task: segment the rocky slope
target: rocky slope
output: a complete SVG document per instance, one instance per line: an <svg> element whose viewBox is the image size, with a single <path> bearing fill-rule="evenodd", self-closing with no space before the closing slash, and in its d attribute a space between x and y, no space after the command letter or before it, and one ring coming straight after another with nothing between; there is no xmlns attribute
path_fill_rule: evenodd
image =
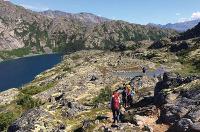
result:
<svg viewBox="0 0 200 132"><path fill-rule="evenodd" d="M112 21L89 14L85 13L77 14L69 14L61 12L55 11L56 12L50 11L40 13L27 10L22 7L13 4L7 1L1 0L0 3L1 9L0 7L1 34L0 32L1 40L1 49L0 55L5 58L11 53L9 51L5 52L5 50L10 50L14 49L21 48L20 52L26 54L24 48L28 49L29 53L40 53L63 52L71 52L83 49L108 49L113 46L117 44L123 44L129 48L133 48L138 41L147 40L157 40L163 37L170 37L177 34L176 32L171 30L162 30L158 28L151 27L133 24L121 21Z"/></svg>
<svg viewBox="0 0 200 132"><path fill-rule="evenodd" d="M139 70L141 64L145 64L153 69L156 68L154 63L147 61L135 59L131 59L133 58L127 54L121 55L121 53L98 51L81 51L66 56L62 63L58 64L56 67L49 70L39 75L29 84L21 88L18 94L21 96L14 95L17 97L9 101L6 106L2 106L1 113L13 112L19 114L17 115L22 117L17 119L9 128L9 131L13 131L20 130L18 131L45 130L49 131L52 130L73 130L78 128L82 125L82 121L89 119L94 119L99 116L106 115L108 111L107 104L106 102L110 100L110 92L123 82L127 81L127 79L115 76L113 74L114 71L121 71L128 70L132 69ZM38 107L28 110L34 106L26 106L22 100L26 101L33 99L42 101L42 105L38 108ZM155 80L150 78L147 82L155 85ZM26 112L22 115L21 114L22 112ZM31 99L27 96L33 97ZM33 104L30 101L29 104ZM31 124L29 125L23 125L25 124ZM119 59L122 57L124 59ZM127 64L126 66L123 64ZM0 122L0 126L2 125Z"/></svg>
<svg viewBox="0 0 200 132"><path fill-rule="evenodd" d="M181 36L176 37L176 40L185 40L193 38L200 37L200 31L199 33L200 29L200 24L199 22L196 26L189 30L181 34L179 35Z"/></svg>
<svg viewBox="0 0 200 132"><path fill-rule="evenodd" d="M163 79L165 83L160 82L156 85L157 79L149 76L144 76L142 80L144 79L143 86L134 97L135 103L128 111L122 111L124 115L122 122L116 127L111 125L112 120L110 111L108 107L108 103L110 99L110 95L112 91L118 88L125 82L130 81L130 78L125 78L121 76L116 76L114 72L137 72L141 70L141 66L145 66L152 71L162 66L167 71L183 71L186 66L176 61L180 58L174 53L169 53L165 49L170 49L166 42L171 42L167 39L161 41L168 46L158 49L155 53L161 55L156 58L151 56L149 52L155 51L154 46L146 52L142 52L150 46L143 43L142 47L136 50L132 50L121 52L115 52L96 50L87 50L74 53L65 56L62 62L55 67L40 74L34 80L17 91L13 96L0 106L0 116L3 120L0 124L0 130L6 130L8 126L8 131L37 131L41 130L46 131L71 131L75 130L96 131L105 131L109 130L114 131L120 131L133 130L142 131L146 130L151 131L166 131L169 129L175 129L173 126L179 122L185 115L178 118L171 123L167 122L169 117L171 120L170 110L174 115L171 117L177 117L173 111L182 104L182 100L185 96L184 92L175 93L178 96L174 96L174 93L177 89L183 89L190 94L195 96L189 96L194 100L198 100L199 98L197 93L189 92L194 88L199 87L199 81L194 78L192 82L186 78L181 79L184 83L177 84L172 79L177 80L177 75L173 78L173 76L169 76L167 82ZM154 99L153 95L155 86L160 90L156 90L155 99L161 102L159 104L164 107L155 107L159 105L154 105ZM195 124L198 123L196 115L193 120L192 116L187 116L188 119L192 120L191 124L196 128ZM3 98L8 98L9 91L2 94ZM171 100L177 97L173 102L168 101L166 105L166 101L168 98L168 93ZM195 106L191 106L193 116L195 113L196 109L192 109L198 104L194 103ZM188 101L186 101L184 105L183 107L188 106ZM157 120L163 121L160 124ZM171 87L166 87L169 83ZM189 108L184 111L190 111ZM162 61L164 57L166 61ZM161 83L164 85L159 85Z"/></svg>
<svg viewBox="0 0 200 132"><path fill-rule="evenodd" d="M46 11L40 12L41 14L54 18L59 17L63 17L67 19L73 19L79 21L80 21L85 24L89 26L97 23L98 25L98 23L102 23L108 21L112 21L108 19L103 17L97 16L93 14L84 12L75 14L63 12L61 11L56 11L48 10Z"/></svg>
<svg viewBox="0 0 200 132"><path fill-rule="evenodd" d="M28 48L28 51L36 53L38 52L50 52L62 49L70 51L81 50L76 52L64 56L63 61L53 68L46 71L35 77L33 81L19 89L13 89L0 93L0 101L0 131L69 131L152 131L199 131L199 85L200 87L199 79L200 67L199 63L200 39L198 35L199 31L198 26L182 34L184 37L160 38L164 36L171 36L172 31L161 30L157 28L132 24L121 21L108 21L88 26L81 22L73 19L65 19L65 17L57 17L53 19L49 16L27 10L21 7L15 6L8 2L1 1L0 6L3 34L10 34L13 29L16 40L11 41L23 40L24 48ZM142 66L146 66L149 71L154 71L159 74L163 70L168 72L162 77L158 79L148 75L142 76L143 85L134 98L134 106L130 107L127 111L121 110L123 114L122 122L115 126L112 125L112 118L108 105L112 91L120 88L123 83L127 83L131 78L127 77L129 72L139 73ZM97 50L91 50L92 49L110 49L113 51ZM124 77L113 73L124 73ZM10 54L7 50L4 54ZM25 50L20 49L22 53ZM89 50L82 50L86 48Z"/></svg>
<svg viewBox="0 0 200 132"><path fill-rule="evenodd" d="M200 117L199 108L199 89L200 84L199 77L197 78L192 77L188 78L183 78L175 76L172 74L166 73L163 77L163 81L159 82L155 88L154 97L155 104L159 107L161 111L159 120L162 122L173 125L169 128L173 131L182 132L189 131L193 132L194 131L200 131L200 127L199 126L200 122L199 117Z"/></svg>

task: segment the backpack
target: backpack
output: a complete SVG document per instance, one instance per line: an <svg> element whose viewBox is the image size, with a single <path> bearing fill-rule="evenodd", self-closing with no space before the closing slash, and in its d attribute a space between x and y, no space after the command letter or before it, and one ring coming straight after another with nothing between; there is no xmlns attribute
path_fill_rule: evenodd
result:
<svg viewBox="0 0 200 132"><path fill-rule="evenodd" d="M127 96L127 91L125 90L123 90L122 94L122 98L126 98Z"/></svg>
<svg viewBox="0 0 200 132"><path fill-rule="evenodd" d="M119 96L116 94L114 96L113 94L112 101L112 108L116 110L120 108Z"/></svg>

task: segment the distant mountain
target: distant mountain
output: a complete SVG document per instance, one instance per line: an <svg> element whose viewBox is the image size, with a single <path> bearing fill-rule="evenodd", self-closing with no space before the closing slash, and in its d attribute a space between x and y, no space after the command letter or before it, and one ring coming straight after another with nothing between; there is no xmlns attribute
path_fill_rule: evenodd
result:
<svg viewBox="0 0 200 132"><path fill-rule="evenodd" d="M198 24L194 27L193 28L188 30L185 32L174 38L174 40L185 40L195 38L200 37L200 23Z"/></svg>
<svg viewBox="0 0 200 132"><path fill-rule="evenodd" d="M165 24L167 25L155 24L149 23L148 25L154 26L157 27L164 29L173 29L177 31L182 32L187 31L187 30L192 28L197 25L200 21L200 19L196 19L198 20L195 20L183 22L171 24L172 23Z"/></svg>
<svg viewBox="0 0 200 132"><path fill-rule="evenodd" d="M163 37L171 37L177 34L174 30L162 29L154 27L135 24L130 23L122 21L115 21L111 20L88 13L83 13L75 14L67 13L59 11L54 11L36 12L26 9L21 6L15 5L8 1L0 0L0 51L6 51L20 48L20 57L22 54L37 53L66 52L72 52L77 50L88 49L109 49L118 44L123 44L127 46L133 47L138 41L149 40L158 40ZM9 55L11 54L0 53L0 58L2 58L1 56ZM14 53L18 53L18 51Z"/></svg>
<svg viewBox="0 0 200 132"><path fill-rule="evenodd" d="M75 19L82 22L86 24L93 24L100 23L108 21L110 21L110 19L106 19L108 18L98 16L91 13L85 13L85 12L73 14L74 13L68 13L56 10L57 11L47 10L48 11L41 12L39 13L53 18L59 17L63 17L69 19Z"/></svg>

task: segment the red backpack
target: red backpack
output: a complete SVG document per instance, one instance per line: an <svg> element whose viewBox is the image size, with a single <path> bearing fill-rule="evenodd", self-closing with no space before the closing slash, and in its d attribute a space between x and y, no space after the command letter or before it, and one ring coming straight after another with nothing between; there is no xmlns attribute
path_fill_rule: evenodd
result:
<svg viewBox="0 0 200 132"><path fill-rule="evenodd" d="M115 110L119 109L120 106L119 97L118 93L117 93L113 95L112 98L112 106L114 107L111 107L115 109Z"/></svg>

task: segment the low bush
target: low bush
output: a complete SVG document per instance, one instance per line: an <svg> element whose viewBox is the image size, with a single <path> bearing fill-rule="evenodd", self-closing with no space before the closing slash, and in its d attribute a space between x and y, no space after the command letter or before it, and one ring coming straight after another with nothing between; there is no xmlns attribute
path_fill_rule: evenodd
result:
<svg viewBox="0 0 200 132"><path fill-rule="evenodd" d="M16 119L14 113L12 112L8 112L4 113L0 113L0 131L5 131L10 124Z"/></svg>
<svg viewBox="0 0 200 132"><path fill-rule="evenodd" d="M40 106L42 104L40 100L36 99L33 99L30 95L24 94L19 94L19 95L16 101L17 105L23 106L21 107L25 110L26 110L36 107Z"/></svg>
<svg viewBox="0 0 200 132"><path fill-rule="evenodd" d="M93 103L94 104L103 103L109 101L110 101L112 94L112 90L108 87L107 87L103 89L102 88L98 96L94 98Z"/></svg>
<svg viewBox="0 0 200 132"><path fill-rule="evenodd" d="M22 93L29 95L34 95L42 92L47 90L51 88L56 84L54 83L49 83L43 86L28 86L22 89L21 90Z"/></svg>

